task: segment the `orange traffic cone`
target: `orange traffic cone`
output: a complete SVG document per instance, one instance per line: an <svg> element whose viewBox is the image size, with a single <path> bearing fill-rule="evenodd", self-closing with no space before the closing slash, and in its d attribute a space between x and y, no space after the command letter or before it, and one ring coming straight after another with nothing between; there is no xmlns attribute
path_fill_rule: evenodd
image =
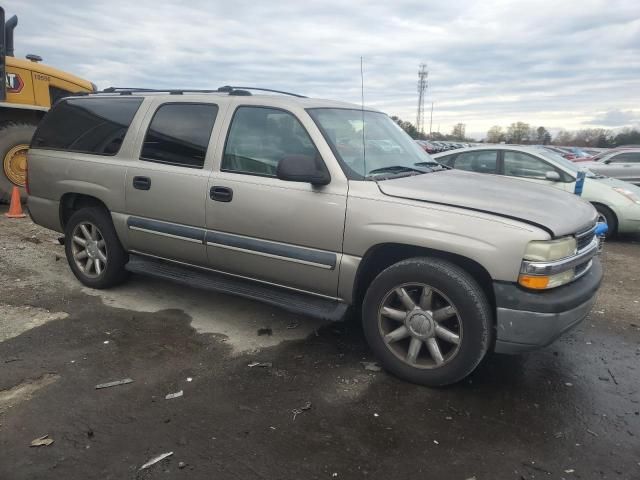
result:
<svg viewBox="0 0 640 480"><path fill-rule="evenodd" d="M23 218L26 216L22 210L19 190L17 186L14 186L12 192L10 205L8 213L5 213L5 216L9 218Z"/></svg>

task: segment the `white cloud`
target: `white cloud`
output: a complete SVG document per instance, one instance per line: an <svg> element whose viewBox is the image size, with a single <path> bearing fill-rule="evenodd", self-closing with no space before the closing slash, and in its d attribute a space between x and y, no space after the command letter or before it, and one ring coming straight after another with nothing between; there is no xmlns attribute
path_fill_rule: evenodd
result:
<svg viewBox="0 0 640 480"><path fill-rule="evenodd" d="M602 117L603 112L627 112L640 104L640 11L635 0L591 1L537 1L517 2L502 0L427 3L415 1L269 1L192 1L186 6L150 0L99 2L22 0L3 2L8 14L18 13L21 22L16 32L17 54L39 53L47 63L83 76L100 86L179 87L209 88L227 84L247 84L294 91L313 96L360 102L359 57L365 56L365 101L387 112L415 122L417 67L422 61L429 63L429 88L427 102L435 101L434 125L447 132L457 122L467 123L467 131L483 133L492 125L521 120L551 128L576 128Z"/></svg>

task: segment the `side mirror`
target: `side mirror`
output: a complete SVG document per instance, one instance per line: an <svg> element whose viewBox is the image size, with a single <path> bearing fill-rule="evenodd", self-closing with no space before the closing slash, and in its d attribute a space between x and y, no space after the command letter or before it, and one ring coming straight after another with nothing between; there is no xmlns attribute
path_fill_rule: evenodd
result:
<svg viewBox="0 0 640 480"><path fill-rule="evenodd" d="M545 179L551 181L557 182L561 180L561 177L559 173L555 171L547 171L545 174Z"/></svg>
<svg viewBox="0 0 640 480"><path fill-rule="evenodd" d="M330 175L320 156L313 157L305 155L286 155L278 164L276 174L277 178L287 181L310 183L313 185L327 185L331 179Z"/></svg>
<svg viewBox="0 0 640 480"><path fill-rule="evenodd" d="M612 162L612 159L607 159L603 161L603 163L608 165L609 164Z"/></svg>

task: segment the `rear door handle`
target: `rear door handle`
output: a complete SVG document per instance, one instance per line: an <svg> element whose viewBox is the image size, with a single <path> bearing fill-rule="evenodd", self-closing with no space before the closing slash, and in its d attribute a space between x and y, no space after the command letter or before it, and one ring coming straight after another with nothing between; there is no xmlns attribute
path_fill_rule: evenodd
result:
<svg viewBox="0 0 640 480"><path fill-rule="evenodd" d="M233 197L233 190L230 188L222 186L212 186L210 190L210 198L213 200L223 202L231 202Z"/></svg>
<svg viewBox="0 0 640 480"><path fill-rule="evenodd" d="M148 177L139 176L135 176L133 179L133 186L135 189L142 190L149 190L151 186L151 179Z"/></svg>

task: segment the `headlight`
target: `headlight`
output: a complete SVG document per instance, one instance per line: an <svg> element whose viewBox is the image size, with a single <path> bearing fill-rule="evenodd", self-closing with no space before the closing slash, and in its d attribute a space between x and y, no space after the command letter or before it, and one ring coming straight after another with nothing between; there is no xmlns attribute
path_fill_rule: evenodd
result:
<svg viewBox="0 0 640 480"><path fill-rule="evenodd" d="M614 187L613 190L620 194L624 196L631 201L635 203L640 204L640 197L639 197L634 193L624 188L618 187Z"/></svg>
<svg viewBox="0 0 640 480"><path fill-rule="evenodd" d="M529 243L525 251L524 258L525 260L534 261L549 261L558 260L576 254L576 239L573 237L565 237L556 240L540 241L533 241Z"/></svg>
<svg viewBox="0 0 640 480"><path fill-rule="evenodd" d="M572 268L556 273L551 272L543 274L528 270L527 265L536 265L537 261L543 265L547 262L553 262L570 257L574 256L578 250L575 237L563 237L565 238L543 241L533 241L528 244L524 256L523 268L518 278L518 283L523 286L530 289L541 290L557 287L571 282L575 277L575 269Z"/></svg>

